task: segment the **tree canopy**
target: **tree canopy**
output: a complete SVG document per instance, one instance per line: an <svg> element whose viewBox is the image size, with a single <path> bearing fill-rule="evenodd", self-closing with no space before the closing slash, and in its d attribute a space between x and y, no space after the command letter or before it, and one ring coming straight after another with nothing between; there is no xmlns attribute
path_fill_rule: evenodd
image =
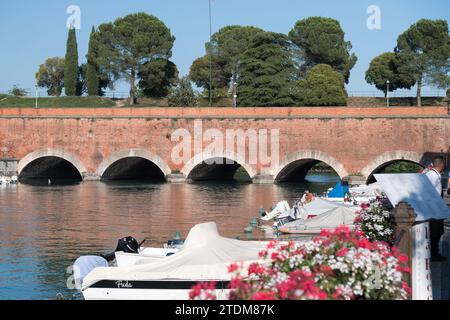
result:
<svg viewBox="0 0 450 320"><path fill-rule="evenodd" d="M77 86L79 66L78 65L78 50L77 45L76 32L74 28L70 28L69 30L66 50L65 61L64 80L65 94L68 96L73 96L77 95Z"/></svg>
<svg viewBox="0 0 450 320"><path fill-rule="evenodd" d="M95 28L93 27L90 35L87 58L86 75L86 89L89 96L97 96L99 92L99 81L100 81L98 73L98 67L95 62L98 54L98 45L96 36L97 34Z"/></svg>
<svg viewBox="0 0 450 320"><path fill-rule="evenodd" d="M202 57L197 59L193 63L190 68L189 78L194 82L196 86L200 87L208 91L208 95L211 88L218 89L227 88L230 80L231 74L228 69L226 61L222 59L215 55L213 56L206 55ZM210 78L210 64L212 64L212 73Z"/></svg>
<svg viewBox="0 0 450 320"><path fill-rule="evenodd" d="M114 76L114 79L126 79L130 84L130 102L132 105L135 101L135 87L138 76L144 69L147 64L155 59L171 59L173 44L175 40L170 31L162 21L155 17L144 13L135 13L118 19L114 22L100 25L98 29L98 54L96 58L96 63L104 70Z"/></svg>
<svg viewBox="0 0 450 320"><path fill-rule="evenodd" d="M182 107L197 106L197 98L191 84L190 78L186 77L182 77L178 82L177 86L173 87L168 97L168 102L169 106L174 107Z"/></svg>
<svg viewBox="0 0 450 320"><path fill-rule="evenodd" d="M295 90L298 101L301 105L310 106L342 106L347 104L347 94L342 75L336 71L331 66L324 64L320 64L313 67L307 74L305 78L298 81L298 84Z"/></svg>
<svg viewBox="0 0 450 320"><path fill-rule="evenodd" d="M219 72L227 79L227 85L231 83L233 85L238 81L240 74L240 65L242 57L254 38L259 33L264 32L263 30L252 26L246 26L232 25L221 28L218 32L214 33L210 42L206 44L206 49L207 53L215 57L217 61L222 61L223 65ZM234 101L233 105L237 104Z"/></svg>
<svg viewBox="0 0 450 320"><path fill-rule="evenodd" d="M417 88L417 104L421 107L421 87L428 84L440 87L440 82L445 83L448 79L448 74L450 70L450 40L448 24L446 20L435 20L421 19L398 37L397 44L395 51L399 60L399 70L403 73L408 73L414 77Z"/></svg>
<svg viewBox="0 0 450 320"><path fill-rule="evenodd" d="M314 66L318 64L328 64L343 75L346 83L348 83L351 69L353 68L357 61L356 55L350 52L352 48L351 42L345 40L345 34L337 20L329 18L319 17L311 17L297 22L293 29L289 32L289 36L292 42L297 46L298 58L301 64L300 70L303 75Z"/></svg>
<svg viewBox="0 0 450 320"><path fill-rule="evenodd" d="M139 86L145 96L155 98L159 98L166 97L169 93L172 86L176 84L178 77L179 72L175 64L169 60L163 59L155 59L150 61L143 65L139 74L140 79Z"/></svg>
<svg viewBox="0 0 450 320"><path fill-rule="evenodd" d="M52 96L60 96L62 92L64 85L64 80L65 62L64 58L55 57L47 59L43 64L41 64L37 73L36 74L37 85L43 88L47 88L47 93Z"/></svg>
<svg viewBox="0 0 450 320"><path fill-rule="evenodd" d="M370 84L374 84L378 90L383 91L387 96L387 81L389 81L389 90L391 92L400 88L405 89L410 89L415 83L415 79L408 73L402 73L399 69L399 62L394 52L387 52L378 56L371 61L369 68L366 72L366 81Z"/></svg>
<svg viewBox="0 0 450 320"><path fill-rule="evenodd" d="M296 70L291 55L291 45L287 36L283 34L270 32L263 32L256 35L249 47L242 56L240 70L241 74L238 89L238 98L237 103L241 106L286 106L295 104L291 89Z"/></svg>

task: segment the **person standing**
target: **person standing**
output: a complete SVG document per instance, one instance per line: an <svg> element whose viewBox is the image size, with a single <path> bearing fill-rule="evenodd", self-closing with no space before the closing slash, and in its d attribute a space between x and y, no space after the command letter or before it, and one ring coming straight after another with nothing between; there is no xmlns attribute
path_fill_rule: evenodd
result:
<svg viewBox="0 0 450 320"><path fill-rule="evenodd" d="M437 220L430 220L431 256L432 262L439 262L446 261L446 258L439 254L439 244L441 237L444 233L444 219ZM438 194L442 197L443 196L442 175L445 169L445 162L443 157L439 156L434 158L433 162L433 166L425 172L426 175L435 189Z"/></svg>

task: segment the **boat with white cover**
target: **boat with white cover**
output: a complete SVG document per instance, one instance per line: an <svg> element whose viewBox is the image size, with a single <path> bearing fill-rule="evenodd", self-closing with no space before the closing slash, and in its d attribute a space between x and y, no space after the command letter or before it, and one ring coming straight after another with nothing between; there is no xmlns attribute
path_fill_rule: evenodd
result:
<svg viewBox="0 0 450 320"><path fill-rule="evenodd" d="M226 298L229 291L228 286L232 276L228 271L229 264L242 262L244 267L259 260L259 252L267 247L267 243L263 242L234 240L220 236L215 223L206 223L198 225L191 229L183 247L173 255L152 261L143 261L135 265L126 267L97 267L82 279L82 292L85 299L90 300L130 300L187 300L192 287L199 282L212 282L216 284L216 294L218 299Z"/></svg>
<svg viewBox="0 0 450 320"><path fill-rule="evenodd" d="M282 233L289 234L317 234L324 230L334 229L340 226L345 225L351 228L355 227L354 226L354 222L357 216L358 216L356 212L350 208L347 208L343 206L338 206L332 209L313 218L305 220L298 220L285 224L277 229Z"/></svg>
<svg viewBox="0 0 450 320"><path fill-rule="evenodd" d="M287 201L283 201L276 205L272 211L260 219L264 221L277 220L276 226L297 220L306 220L323 214L333 209L340 207L347 208L355 212L360 211L360 206L349 203L331 201L320 198L314 198L311 202L304 204L297 201L291 209Z"/></svg>

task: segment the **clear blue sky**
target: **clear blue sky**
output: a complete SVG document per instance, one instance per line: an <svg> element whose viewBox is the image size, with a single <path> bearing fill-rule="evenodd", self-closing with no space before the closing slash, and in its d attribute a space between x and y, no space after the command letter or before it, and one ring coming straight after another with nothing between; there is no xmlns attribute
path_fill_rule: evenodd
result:
<svg viewBox="0 0 450 320"><path fill-rule="evenodd" d="M28 89L34 88L35 82L34 75L41 63L50 56L64 56L67 34L66 21L68 17L66 10L69 5L78 5L81 9L81 30L77 31L80 61L84 61L91 27L131 13L143 11L156 16L166 23L176 38L172 59L178 66L182 74L187 74L193 60L204 54L204 44L209 38L208 11L208 0L122 0L118 1L106 0L16 0L12 1L0 0L0 92L8 91L15 84ZM253 25L269 31L288 33L292 28L297 20L311 16L331 17L339 20L346 34L346 39L352 42L354 51L357 55L359 60L352 72L348 91L375 91L376 89L365 82L364 74L372 58L395 47L397 36L413 23L422 18L450 20L450 0L438 0L415 1L407 0L269 0L213 0L213 31L230 24ZM370 4L381 7L382 30L369 30L366 26L368 15L366 11ZM125 86L119 84L117 90L121 91L128 90Z"/></svg>

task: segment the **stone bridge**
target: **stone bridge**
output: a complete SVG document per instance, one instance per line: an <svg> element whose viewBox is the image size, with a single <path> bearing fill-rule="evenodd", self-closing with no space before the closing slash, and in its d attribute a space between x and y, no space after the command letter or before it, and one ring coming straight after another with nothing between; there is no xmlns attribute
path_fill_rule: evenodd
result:
<svg viewBox="0 0 450 320"><path fill-rule="evenodd" d="M254 183L268 183L301 180L316 163L323 162L332 167L341 178L350 177L364 181L393 162L403 160L427 166L434 154L447 154L450 143L450 119L447 109L442 107L421 107L364 108L348 107L307 108L303 107L273 108L130 108L98 109L80 108L60 109L40 109L8 108L0 109L0 174L18 174L20 178L76 178L82 180L153 178L175 182L232 178L238 168L242 166ZM230 131L252 133L268 132L269 138L278 132L278 147L269 151L278 155L278 159L269 165L261 161L251 162L247 156L251 153L249 140L244 144L245 154L239 153L237 140L231 149L208 149L212 136L222 133L224 137ZM174 151L181 141L174 141L173 136L177 131L191 134L194 140L188 145L190 153L183 152L184 162L174 159ZM195 128L200 122L202 130L199 135Z"/></svg>

